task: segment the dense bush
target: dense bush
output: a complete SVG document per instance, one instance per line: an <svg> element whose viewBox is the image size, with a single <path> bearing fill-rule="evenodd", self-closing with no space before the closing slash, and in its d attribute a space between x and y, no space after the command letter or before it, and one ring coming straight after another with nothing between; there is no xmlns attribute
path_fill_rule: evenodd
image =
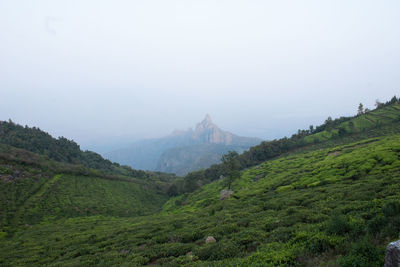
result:
<svg viewBox="0 0 400 267"><path fill-rule="evenodd" d="M345 256L340 257L339 260L340 265L346 267L361 267L380 266L384 266L384 257L381 255L384 255L384 250L373 245L371 240L363 239L353 245L349 253Z"/></svg>

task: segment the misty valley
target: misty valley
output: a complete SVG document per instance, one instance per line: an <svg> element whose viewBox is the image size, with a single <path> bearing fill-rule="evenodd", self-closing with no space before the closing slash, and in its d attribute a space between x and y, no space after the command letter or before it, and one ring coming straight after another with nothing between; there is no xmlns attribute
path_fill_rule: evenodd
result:
<svg viewBox="0 0 400 267"><path fill-rule="evenodd" d="M190 128L186 131L182 131L176 130L168 136L162 138L139 141L127 147L109 152L105 154L108 159L131 167L137 169L174 173L181 176L193 171L208 167L219 162L222 156L230 151L243 152L249 148L260 143L262 139L256 138L242 137L222 130L212 122L210 115L207 114L203 121L197 124L194 130Z"/></svg>
<svg viewBox="0 0 400 267"><path fill-rule="evenodd" d="M221 129L213 123L209 115L193 129L175 132L165 137L137 142L128 147L107 153L107 159L92 151L83 151L77 143L64 137L55 138L36 126L23 126L11 120L0 122L0 266L381 266L396 262L397 258L386 251L388 243L400 239L400 99L395 96L386 102L377 102L374 109L365 109L361 103L356 115L328 118L321 125L300 130L288 137L266 141L256 138L242 137Z"/></svg>
<svg viewBox="0 0 400 267"><path fill-rule="evenodd" d="M400 267L400 1L236 0L83 0L1 0L0 5L0 267L40 266L75 267L153 266L158 267L276 267Z"/></svg>

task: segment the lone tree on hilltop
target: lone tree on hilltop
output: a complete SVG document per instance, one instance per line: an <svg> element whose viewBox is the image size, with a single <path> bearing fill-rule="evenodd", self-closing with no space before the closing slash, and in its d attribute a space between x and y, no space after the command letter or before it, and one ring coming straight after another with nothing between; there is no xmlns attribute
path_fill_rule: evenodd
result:
<svg viewBox="0 0 400 267"><path fill-rule="evenodd" d="M226 175L226 183L228 187L228 189L231 189L232 182L237 178L240 176L239 168L240 166L238 159L239 156L237 152L233 151L231 151L227 154L223 155L221 159L222 163L224 167L224 171Z"/></svg>

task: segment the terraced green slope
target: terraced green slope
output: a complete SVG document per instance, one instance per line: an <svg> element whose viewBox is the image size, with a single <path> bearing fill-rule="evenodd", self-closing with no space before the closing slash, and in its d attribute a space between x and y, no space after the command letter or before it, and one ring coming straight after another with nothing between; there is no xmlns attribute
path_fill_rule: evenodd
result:
<svg viewBox="0 0 400 267"><path fill-rule="evenodd" d="M48 160L37 154L24 150L0 144L0 231L13 232L21 225L31 225L47 221L51 221L62 218L68 218L80 216L103 215L125 217L132 217L157 212L169 197L165 192L170 176L156 173L144 173L148 179L119 175L110 175L94 169L89 169L79 165L74 165Z"/></svg>
<svg viewBox="0 0 400 267"><path fill-rule="evenodd" d="M8 143L0 145L0 266L42 265L85 266L138 266L143 265L230 266L316 266L320 265L365 266L382 266L385 244L400 237L400 107L395 102L362 115L330 121L310 132L302 131L292 137L261 144L239 157L241 168L240 176L232 182L233 195L228 199L220 200L220 191L226 188L226 181L218 178L226 166L220 165L190 175L175 184L185 187L188 182L207 184L196 190L167 200L166 189L174 177L159 173L140 172L99 159L100 169L93 169L92 157L89 164L79 164L79 156L70 162L12 147ZM30 148L32 143L18 137L18 143ZM216 238L216 243L205 244L205 238L210 235ZM48 148L57 155L60 151L52 145ZM24 130L18 126L17 132ZM47 142L55 142L46 137Z"/></svg>
<svg viewBox="0 0 400 267"><path fill-rule="evenodd" d="M289 138L285 137L277 140L263 142L259 145L252 147L237 158L241 170L255 166L261 163L283 155L326 148L330 147L354 142L368 138L392 135L400 132L400 106L396 97L390 101L376 109L353 117L343 117L333 120L329 118L321 125L311 129L305 130L300 130ZM203 185L219 179L219 177L227 175L227 168L222 164L212 166L208 169L191 173L185 177L183 181L175 180L175 187L179 193L184 193L192 192Z"/></svg>
<svg viewBox="0 0 400 267"><path fill-rule="evenodd" d="M396 104L397 105L389 105L385 107L371 111L340 123L336 126L331 129L325 129L322 131L312 135L306 136L303 140L307 143L311 143L322 142L331 139L334 137L338 138L341 135L352 135L374 129L383 127L385 125L393 123L400 120L400 105ZM382 135L386 132L382 131L378 131L378 135Z"/></svg>
<svg viewBox="0 0 400 267"><path fill-rule="evenodd" d="M167 195L155 192L155 190L147 190L142 186L134 182L122 181L115 181L97 177L93 177L77 176L61 174L48 178L39 185L33 184L30 178L23 179L12 183L8 182L1 182L1 203L10 203L2 208L3 212L0 218L2 218L3 226L12 226L24 224L30 225L39 223L45 220L51 220L81 216L102 215L124 217L131 217L156 212L167 199ZM15 192L26 192L23 197ZM31 185L36 189L29 194Z"/></svg>
<svg viewBox="0 0 400 267"><path fill-rule="evenodd" d="M5 234L1 241L3 245L0 249L0 264L7 263L13 265L61 264L66 266L87 265L164 265L211 266L232 265L249 266L254 265L315 266L323 264L349 266L356 262L361 266L382 266L384 257L384 247L388 241L399 237L400 217L400 134L387 137L375 138L326 149L284 156L261 164L242 172L241 177L233 182L233 195L228 199L220 200L220 190L224 188L222 180L214 182L193 193L170 199L160 214L132 218L87 216L68 219L58 219L20 228L13 234ZM206 244L204 239L211 234L218 242Z"/></svg>

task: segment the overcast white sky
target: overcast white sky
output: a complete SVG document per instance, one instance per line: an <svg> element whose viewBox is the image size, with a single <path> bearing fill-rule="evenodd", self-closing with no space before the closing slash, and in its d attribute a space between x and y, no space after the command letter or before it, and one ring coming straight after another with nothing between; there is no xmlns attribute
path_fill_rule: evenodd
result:
<svg viewBox="0 0 400 267"><path fill-rule="evenodd" d="M17 123L38 126L56 136L64 136L77 141L85 148L94 148L100 144L119 140L163 136L177 128L183 129L194 125L208 113L220 127L240 135L255 136L268 139L291 134L299 128L307 128L309 124L320 124L327 116L353 115L360 101L372 108L375 99L387 100L395 94L400 95L400 0L324 0L307 1L209 0L115 0L111 1L87 0L83 1L59 0L0 0L0 120L11 119Z"/></svg>

